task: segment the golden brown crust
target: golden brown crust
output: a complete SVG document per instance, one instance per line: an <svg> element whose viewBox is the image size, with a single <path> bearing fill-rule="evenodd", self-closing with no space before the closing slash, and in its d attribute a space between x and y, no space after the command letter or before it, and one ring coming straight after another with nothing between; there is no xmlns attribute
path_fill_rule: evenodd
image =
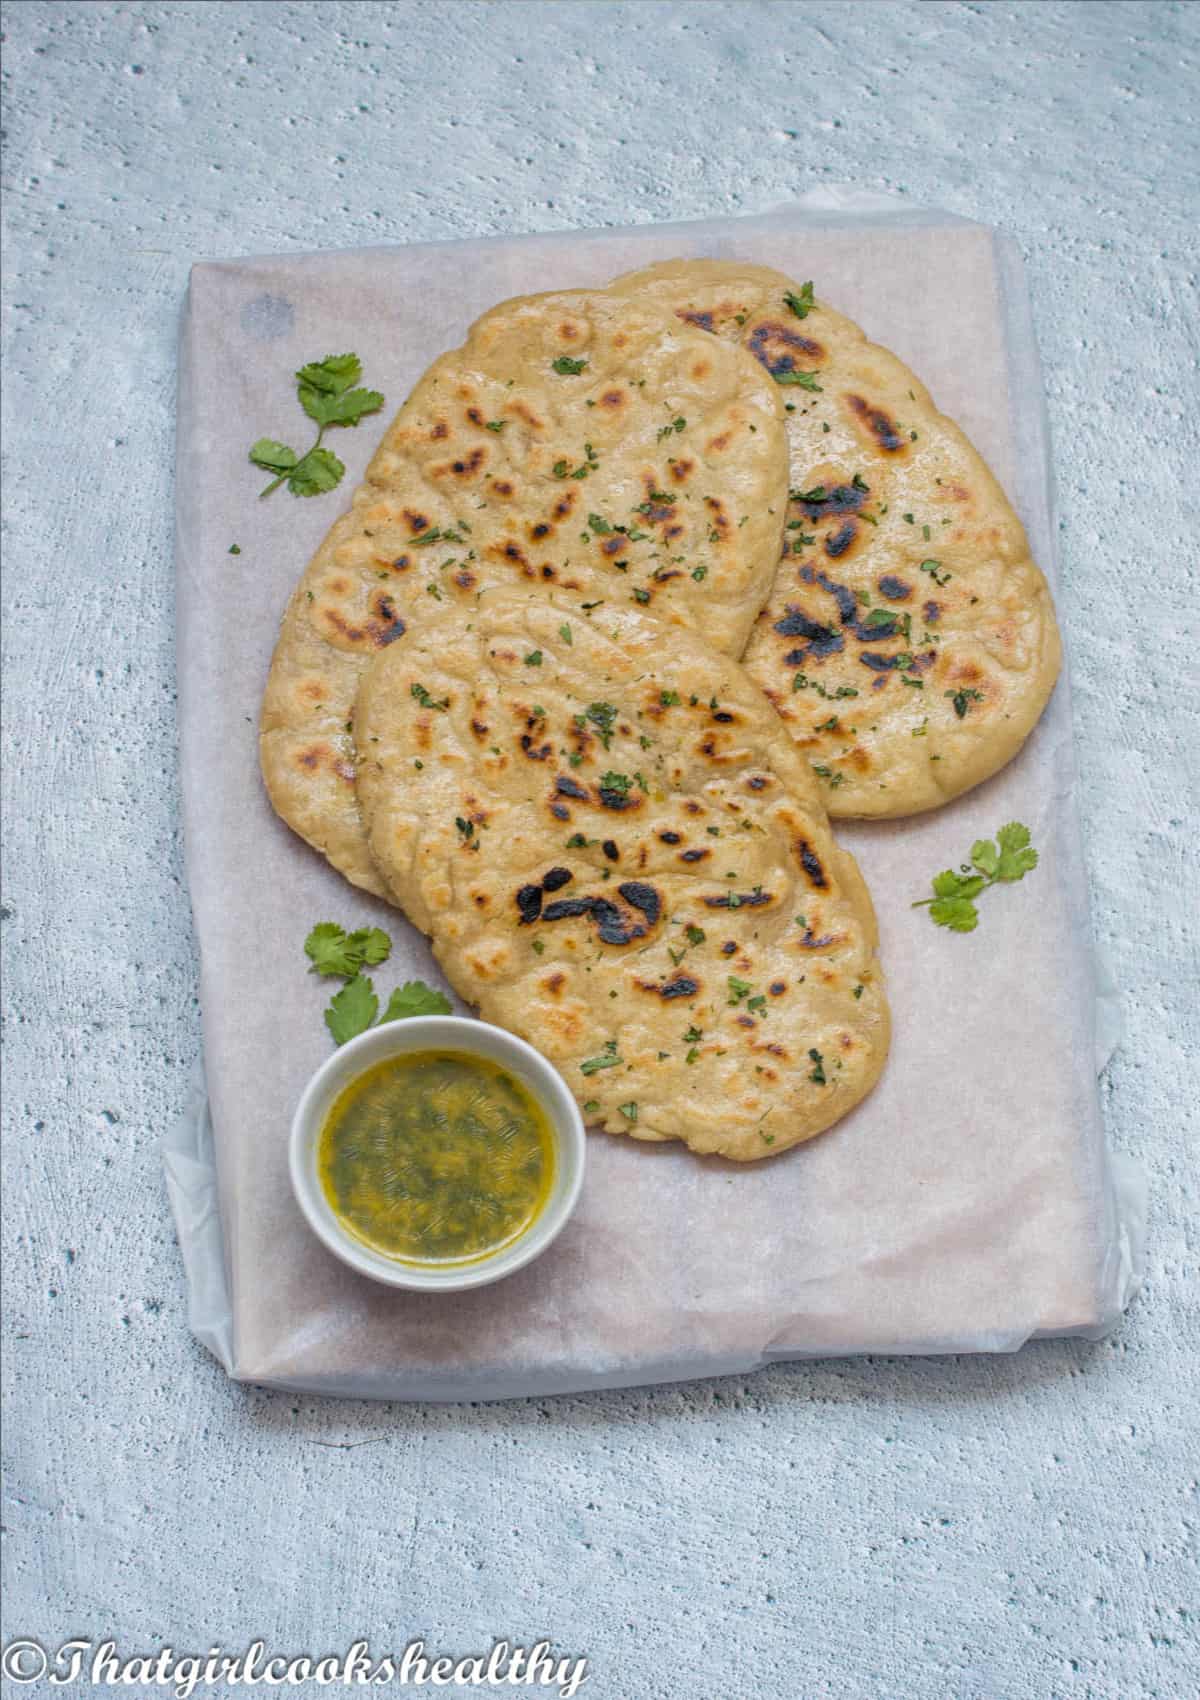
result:
<svg viewBox="0 0 1200 1700"><path fill-rule="evenodd" d="M823 785L834 817L899 817L935 807L991 776L1014 756L1046 706L1060 666L1060 644L1049 588L1030 556L1024 531L996 481L974 448L904 364L819 300L800 318L784 299L801 288L778 271L736 261L676 261L628 274L611 286L674 311L682 320L745 346L780 381L787 400L792 492L783 554L772 591L743 655L744 666L770 696Z"/></svg>
<svg viewBox="0 0 1200 1700"><path fill-rule="evenodd" d="M869 1092L883 1065L890 1030L870 901L854 861L835 844L813 779L771 708L743 671L684 628L666 628L636 608L599 609L590 620L542 596L488 593L470 621L450 616L379 654L362 677L355 720L361 758L358 788L374 857L400 905L428 933L452 985L486 1017L526 1037L554 1060L590 1119L643 1140L683 1139L692 1149L747 1161L776 1153L827 1128Z"/></svg>

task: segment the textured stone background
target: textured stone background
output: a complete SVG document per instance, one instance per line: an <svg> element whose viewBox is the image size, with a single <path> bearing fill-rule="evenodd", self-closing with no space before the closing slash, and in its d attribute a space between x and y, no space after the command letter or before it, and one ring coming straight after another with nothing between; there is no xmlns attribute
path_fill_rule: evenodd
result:
<svg viewBox="0 0 1200 1700"><path fill-rule="evenodd" d="M1196 91L1200 7L1193 4L540 4L32 4L6 8L6 1020L7 1631L47 1640L114 1632L127 1649L241 1647L256 1633L290 1651L343 1649L356 1634L471 1652L503 1634L590 1653L597 1700L944 1700L1186 1700L1197 1693L1195 1175L1186 1141L1197 1035L1193 824L1195 603L1197 139L1186 110ZM1097 929L1119 969L1129 1034L1103 1085L1112 1140L1149 1171L1152 1213L1146 1290L1118 1336L1098 1346L1045 1342L1004 1360L845 1362L782 1367L739 1381L478 1408L348 1406L233 1387L190 1337L156 1146L199 1045L193 950L178 836L172 657L171 460L176 320L193 258L754 211L825 181L852 180L1007 226L1026 252L1050 391L1086 825Z"/></svg>

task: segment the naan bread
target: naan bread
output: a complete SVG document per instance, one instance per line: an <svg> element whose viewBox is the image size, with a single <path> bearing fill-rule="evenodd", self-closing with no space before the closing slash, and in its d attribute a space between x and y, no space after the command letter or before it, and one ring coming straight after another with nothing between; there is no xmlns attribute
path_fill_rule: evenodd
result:
<svg viewBox="0 0 1200 1700"><path fill-rule="evenodd" d="M451 984L487 1018L525 1037L555 1062L591 1121L644 1140L684 1140L692 1149L752 1161L818 1134L853 1107L877 1080L887 1050L889 1023L870 899L854 860L834 843L814 780L772 708L742 670L687 630L669 631L634 607L608 605L588 618L545 597L490 594L471 617L427 622L375 659L363 676L354 717L360 756L358 787L373 856L401 906L426 931Z"/></svg>
<svg viewBox="0 0 1200 1700"><path fill-rule="evenodd" d="M776 271L736 261L673 261L628 274L612 286L747 348L777 380L786 396L792 492L784 550L775 583L742 661L777 706L799 747L822 780L830 814L842 817L902 816L931 809L990 777L1016 754L1050 697L1060 664L1059 638L1047 582L1031 560L1024 531L994 477L958 427L940 413L920 381L891 353L866 341L857 326L818 300L800 317L811 292Z"/></svg>
<svg viewBox="0 0 1200 1700"><path fill-rule="evenodd" d="M464 345L435 362L391 424L348 513L335 523L308 567L287 609L268 681L261 717L261 760L268 791L278 813L356 885L385 895L368 855L356 805L350 720L357 679L368 659L449 606L468 611L488 585L537 583L573 602L647 606L665 620L696 623L717 648L740 653L769 590L781 543L787 483L787 456L779 391L769 375L737 345L720 343L650 304L601 291L525 297L497 306L474 324Z"/></svg>

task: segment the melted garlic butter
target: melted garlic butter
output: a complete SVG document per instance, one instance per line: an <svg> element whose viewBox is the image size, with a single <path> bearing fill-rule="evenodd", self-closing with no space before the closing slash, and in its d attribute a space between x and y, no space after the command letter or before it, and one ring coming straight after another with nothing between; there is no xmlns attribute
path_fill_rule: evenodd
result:
<svg viewBox="0 0 1200 1700"><path fill-rule="evenodd" d="M376 1251L403 1262L452 1263L475 1261L504 1248L528 1228L546 1204L554 1177L554 1137L545 1113L519 1081L499 1066L466 1053L430 1050L388 1059L356 1078L336 1100L320 1133L317 1166L324 1194L344 1227Z"/></svg>

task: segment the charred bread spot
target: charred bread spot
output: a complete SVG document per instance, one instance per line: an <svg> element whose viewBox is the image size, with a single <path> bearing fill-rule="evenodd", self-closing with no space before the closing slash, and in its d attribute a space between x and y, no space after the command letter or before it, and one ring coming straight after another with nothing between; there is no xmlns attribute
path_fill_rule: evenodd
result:
<svg viewBox="0 0 1200 1700"><path fill-rule="evenodd" d="M785 981L774 981L769 985L768 990L769 994L774 997L782 996L787 989Z"/></svg>
<svg viewBox="0 0 1200 1700"><path fill-rule="evenodd" d="M570 821L570 811L565 805L553 802L549 805L551 814L556 818L563 821Z"/></svg>
<svg viewBox="0 0 1200 1700"><path fill-rule="evenodd" d="M491 487L493 492L505 498L512 496L514 492L514 487L510 481L506 479L493 479Z"/></svg>
<svg viewBox="0 0 1200 1700"><path fill-rule="evenodd" d="M779 321L765 320L756 325L746 342L747 348L773 377L796 370L796 356L801 353L808 359L822 360L824 352L820 344L798 333Z"/></svg>
<svg viewBox="0 0 1200 1700"><path fill-rule="evenodd" d="M314 706L318 706L326 700L328 691L324 683L318 680L308 680L298 688L297 695Z"/></svg>
<svg viewBox="0 0 1200 1700"><path fill-rule="evenodd" d="M935 624L941 616L941 606L937 601L929 600L923 604L923 617L927 625Z"/></svg>
<svg viewBox="0 0 1200 1700"><path fill-rule="evenodd" d="M432 427L430 433L430 439L436 441L445 439L449 434L449 425L443 420L439 420Z"/></svg>
<svg viewBox="0 0 1200 1700"><path fill-rule="evenodd" d="M660 895L654 887L644 882L631 881L620 884L618 888L619 894L630 904L644 914L652 926L660 917L662 904Z"/></svg>
<svg viewBox="0 0 1200 1700"><path fill-rule="evenodd" d="M714 710L712 716L715 722L722 724L733 724L737 723L737 717L734 712L725 710Z"/></svg>
<svg viewBox="0 0 1200 1700"><path fill-rule="evenodd" d="M691 377L697 381L702 381L709 376L712 370L712 364L706 357L700 357L693 362L691 368Z"/></svg>
<svg viewBox="0 0 1200 1700"><path fill-rule="evenodd" d="M623 406L628 398L623 391L612 389L604 393L599 399L599 404L610 410L616 410Z"/></svg>
<svg viewBox="0 0 1200 1700"><path fill-rule="evenodd" d="M551 743L547 742L535 747L534 740L530 734L526 733L520 737L520 747L528 759L536 761L543 761L549 758L553 752L553 747Z"/></svg>
<svg viewBox="0 0 1200 1700"><path fill-rule="evenodd" d="M832 934L815 935L810 927L805 932L803 936L799 941L800 947L806 949L822 949L837 942L836 936Z"/></svg>
<svg viewBox="0 0 1200 1700"><path fill-rule="evenodd" d="M743 1014L736 1017L737 1024L748 1029L753 1029L757 1026L754 1018L746 1014Z"/></svg>
<svg viewBox="0 0 1200 1700"><path fill-rule="evenodd" d="M550 534L552 528L547 522L539 522L531 527L529 533L531 540L540 540Z"/></svg>
<svg viewBox="0 0 1200 1700"><path fill-rule="evenodd" d="M785 637L801 636L806 640L805 645L789 652L784 658L787 665L801 665L808 658L820 659L844 650L844 638L831 627L814 621L793 605L789 604L787 614L774 624L774 631Z"/></svg>
<svg viewBox="0 0 1200 1700"><path fill-rule="evenodd" d="M544 892L550 893L560 889L571 881L573 876L568 868L557 866L548 871L542 879L541 887Z"/></svg>
<svg viewBox="0 0 1200 1700"><path fill-rule="evenodd" d="M682 842L682 838L679 833L669 830L664 830L658 834L660 841L669 845L676 845Z"/></svg>
<svg viewBox="0 0 1200 1700"><path fill-rule="evenodd" d="M428 530L432 523L431 519L420 511L405 509L402 516L409 526L411 534L415 536Z"/></svg>
<svg viewBox="0 0 1200 1700"><path fill-rule="evenodd" d="M878 673L884 673L896 669L899 664L898 656L884 656L873 653L861 653L858 658L861 664Z"/></svg>
<svg viewBox="0 0 1200 1700"><path fill-rule="evenodd" d="M711 333L714 329L714 321L712 312L707 310L699 311L693 310L677 309L676 314L680 319Z"/></svg>
<svg viewBox="0 0 1200 1700"><path fill-rule="evenodd" d="M912 586L895 575L885 575L878 580L878 590L887 600L898 601L906 600L912 593Z"/></svg>
<svg viewBox="0 0 1200 1700"><path fill-rule="evenodd" d="M737 943L732 940L725 942L721 947L722 954L728 956L735 954L738 948Z"/></svg>
<svg viewBox="0 0 1200 1700"><path fill-rule="evenodd" d="M761 792L768 787L770 781L768 777L760 774L756 774L748 777L746 782L747 788L755 792Z"/></svg>
<svg viewBox="0 0 1200 1700"><path fill-rule="evenodd" d="M551 996L558 997L565 983L566 975L559 970L550 975L542 982L544 987Z"/></svg>
<svg viewBox="0 0 1200 1700"><path fill-rule="evenodd" d="M401 572L409 568L412 564L411 558L407 555L402 554L391 561L391 568L396 571Z"/></svg>
<svg viewBox="0 0 1200 1700"><path fill-rule="evenodd" d="M601 848L604 855L608 860L614 862L619 859L619 850L617 844L612 839L607 839L603 841Z"/></svg>
<svg viewBox="0 0 1200 1700"><path fill-rule="evenodd" d="M564 320L558 328L559 334L564 341L577 341L583 334L583 328L575 322L570 320Z"/></svg>
<svg viewBox="0 0 1200 1700"><path fill-rule="evenodd" d="M555 517L563 519L569 516L573 509L576 499L573 492L567 491L556 503L553 510Z"/></svg>
<svg viewBox="0 0 1200 1700"><path fill-rule="evenodd" d="M477 719L473 718L471 721L471 730L478 740L482 741L489 733L490 728L487 724Z"/></svg>
<svg viewBox="0 0 1200 1700"><path fill-rule="evenodd" d="M820 494L813 493L811 499L804 497L794 498L807 518L814 521L834 515L859 512L864 504L870 488L863 483L858 484L840 484L827 487L819 486Z"/></svg>
<svg viewBox="0 0 1200 1700"><path fill-rule="evenodd" d="M470 590L477 582L475 575L466 569L461 569L453 575L454 583L463 590Z"/></svg>
<svg viewBox="0 0 1200 1700"><path fill-rule="evenodd" d="M684 811L692 815L697 815L703 812L702 807L699 803L692 799L686 799L683 804Z"/></svg>
<svg viewBox="0 0 1200 1700"><path fill-rule="evenodd" d="M548 905L543 909L541 918L548 923L562 919L573 918L591 914L598 900L590 897L578 897L574 898L562 899Z"/></svg>
<svg viewBox="0 0 1200 1700"><path fill-rule="evenodd" d="M826 539L824 546L826 554L831 558L838 558L847 553L857 538L858 530L855 520L851 518L843 522L833 534Z"/></svg>
<svg viewBox="0 0 1200 1700"><path fill-rule="evenodd" d="M635 982L640 989L653 993L666 1001L682 997L690 997L696 995L700 989L698 983L690 977L681 975L667 982L651 983L639 980Z"/></svg>
<svg viewBox="0 0 1200 1700"><path fill-rule="evenodd" d="M627 540L621 536L614 536L603 539L600 544L601 551L608 556L619 554L623 548L627 547Z"/></svg>
<svg viewBox="0 0 1200 1700"><path fill-rule="evenodd" d="M481 427L485 424L482 413L478 407L474 406L469 406L466 411L466 416L469 421L477 426Z"/></svg>
<svg viewBox="0 0 1200 1700"><path fill-rule="evenodd" d="M680 853L679 859L686 864L694 864L702 862L710 857L712 853L709 848L697 848L684 851Z"/></svg>
<svg viewBox="0 0 1200 1700"><path fill-rule="evenodd" d="M690 460L678 459L670 462L670 476L679 484L686 482L694 468L694 462Z"/></svg>
<svg viewBox="0 0 1200 1700"><path fill-rule="evenodd" d="M819 889L828 889L828 881L819 858L809 842L803 838L798 838L795 847L801 864L812 886Z"/></svg>
<svg viewBox="0 0 1200 1700"><path fill-rule="evenodd" d="M641 807L642 800L640 795L599 785L597 789L597 795L600 805L615 812L622 812Z"/></svg>
<svg viewBox="0 0 1200 1700"><path fill-rule="evenodd" d="M406 627L404 620L398 614L394 601L385 593L379 592L372 599L372 610L375 617L367 623L372 640L376 647L385 647L404 634Z"/></svg>
<svg viewBox="0 0 1200 1700"><path fill-rule="evenodd" d="M894 421L880 408L874 406L861 397L853 394L846 394L845 401L856 417L871 432L879 446L889 453L895 453L905 449L907 444Z"/></svg>
<svg viewBox="0 0 1200 1700"><path fill-rule="evenodd" d="M727 449L731 440L730 432L722 432L721 434L709 440L708 448L719 453Z"/></svg>
<svg viewBox="0 0 1200 1700"><path fill-rule="evenodd" d="M589 801L589 794L587 790L572 779L564 775L560 775L556 778L555 789L558 794L569 796L578 800Z"/></svg>
<svg viewBox="0 0 1200 1700"><path fill-rule="evenodd" d="M430 468L433 476L443 476L447 470L460 480L468 480L474 477L486 462L487 450L481 446L473 450L469 454L446 465Z"/></svg>

